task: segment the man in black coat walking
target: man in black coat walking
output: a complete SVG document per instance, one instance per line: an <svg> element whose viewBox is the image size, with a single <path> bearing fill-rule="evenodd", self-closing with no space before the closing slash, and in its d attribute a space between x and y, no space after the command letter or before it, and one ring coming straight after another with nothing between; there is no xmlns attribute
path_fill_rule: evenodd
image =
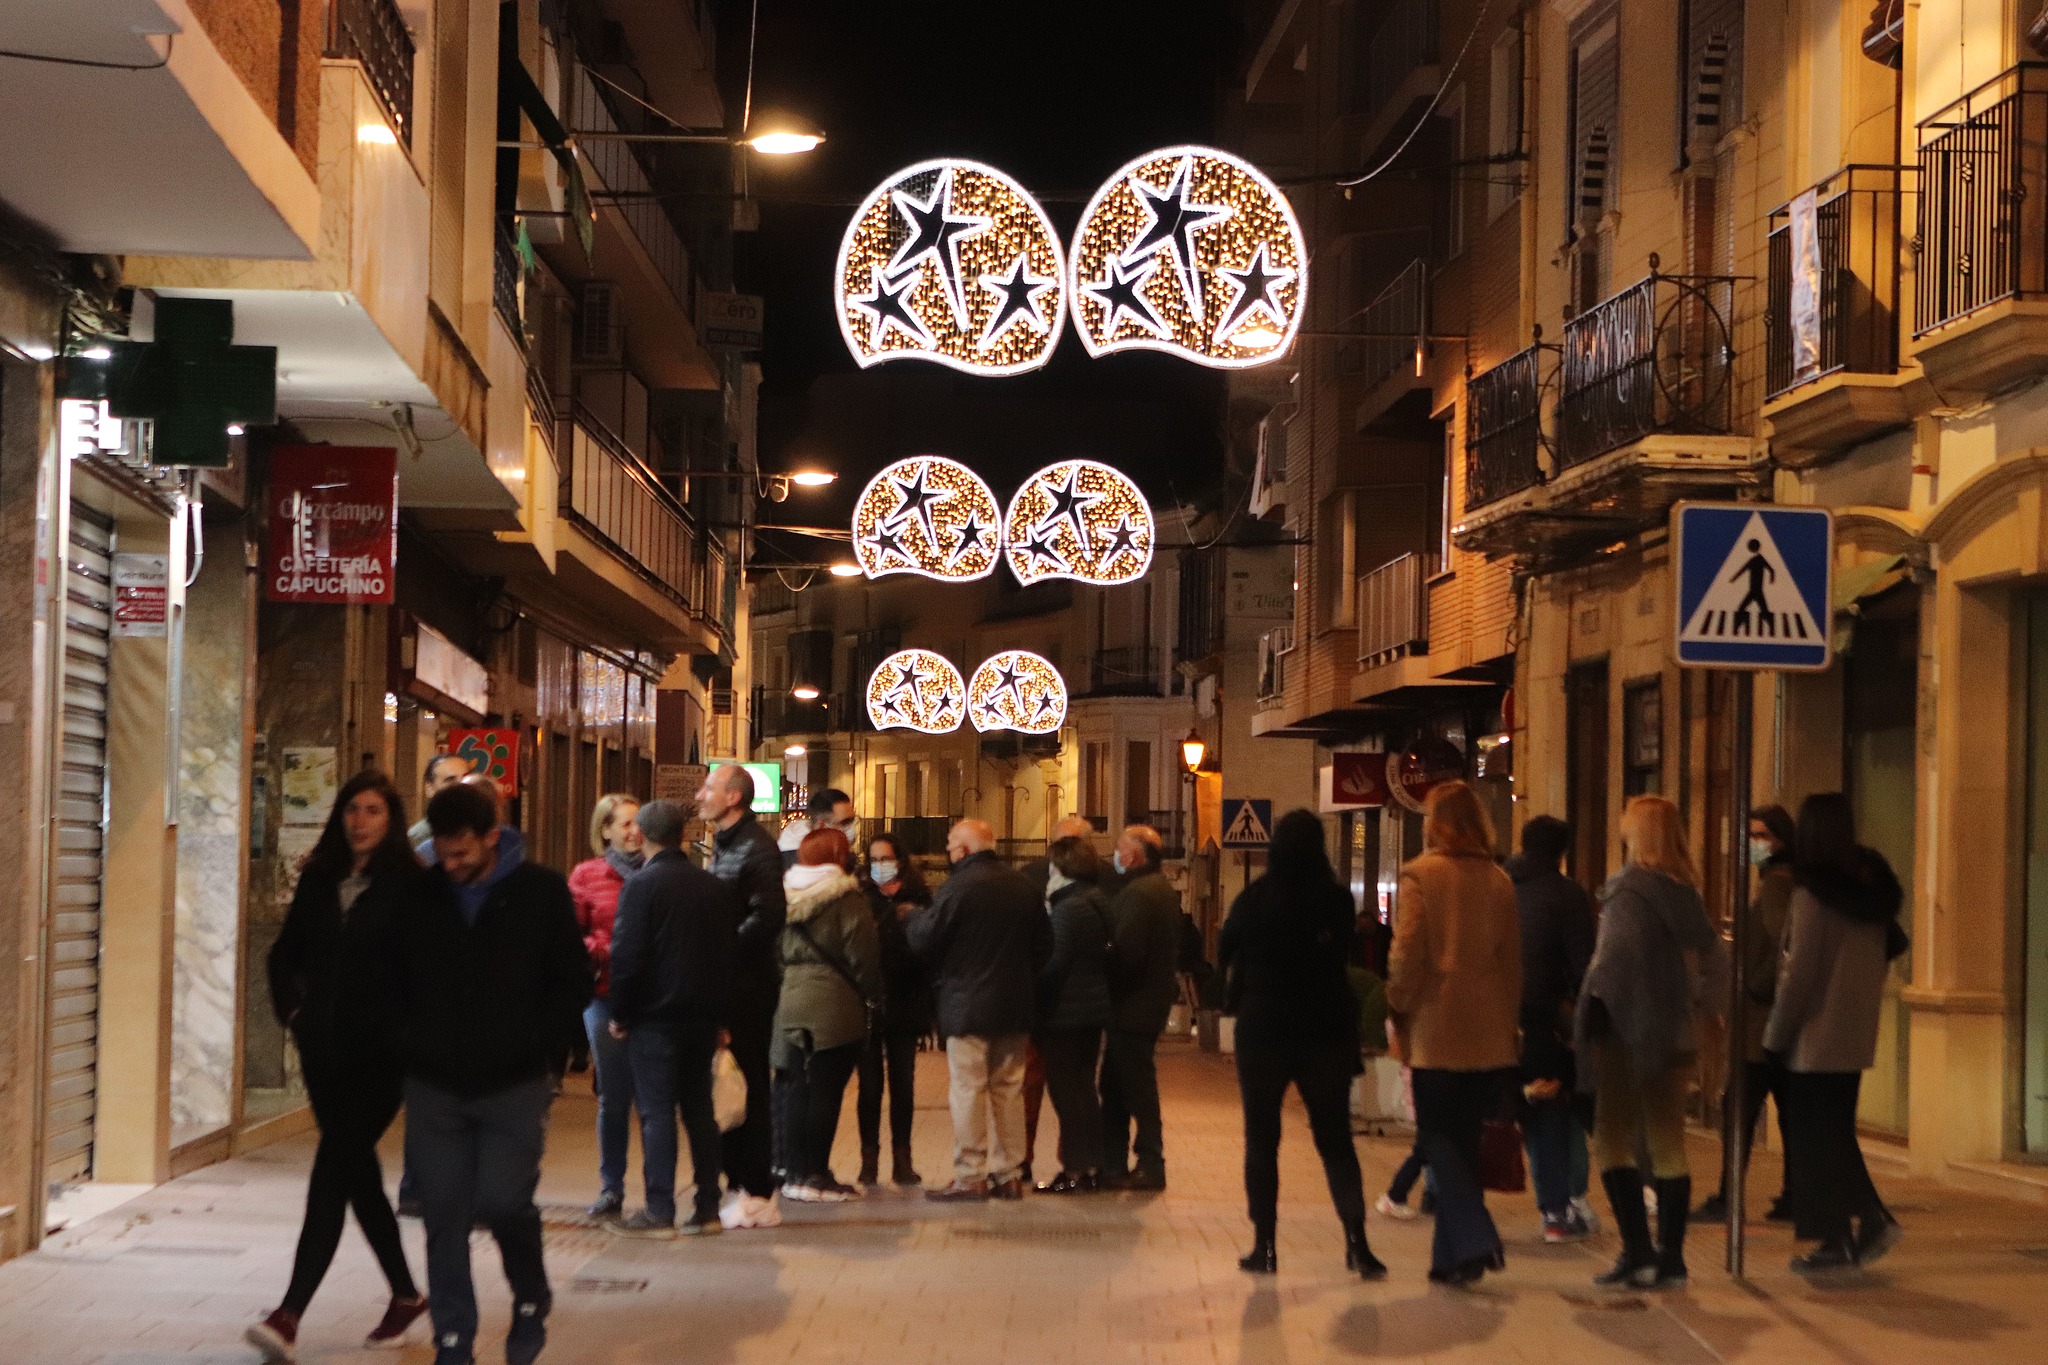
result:
<svg viewBox="0 0 2048 1365"><path fill-rule="evenodd" d="M729 763L711 771L696 796L697 814L714 828L710 873L731 888L738 900L737 944L731 977L730 1047L747 1084L746 1121L723 1137L723 1171L738 1196L723 1212L727 1228L768 1228L781 1224L774 1173L769 1051L780 987L779 941L786 919L782 858L775 839L759 822L751 809L755 794L753 778L744 767Z"/></svg>
<svg viewBox="0 0 2048 1365"><path fill-rule="evenodd" d="M1572 838L1571 826L1553 816L1536 816L1523 826L1522 852L1504 865L1515 886L1522 956L1521 1073L1525 1103L1523 1123L1528 1142L1532 1177L1546 1242L1581 1239L1592 1231L1583 1204L1584 1190L1571 1189L1572 1143L1585 1141L1574 1110L1576 1067L1571 1045L1571 1016L1595 942L1594 906L1584 889L1562 871L1562 860Z"/></svg>
<svg viewBox="0 0 2048 1365"><path fill-rule="evenodd" d="M390 915L377 995L382 1030L406 1069L406 1162L417 1187L427 1234L429 1298L437 1348L436 1365L472 1365L477 1316L470 1262L470 1230L480 1220L498 1241L514 1300L513 1319L504 1347L507 1365L531 1365L544 1347L551 1294L543 1261L541 1222L535 1203L547 1113L592 995L593 975L566 882L559 873L523 861L515 845L501 841L496 800L477 786L458 783L436 794L425 811L438 861L419 881L418 902Z"/></svg>
<svg viewBox="0 0 2048 1365"><path fill-rule="evenodd" d="M624 1235L656 1238L721 1232L719 1204L721 1145L712 1096L711 1063L729 1013L730 977L737 944L737 905L733 890L710 873L694 866L681 852L686 813L675 801L657 800L641 806L637 818L646 842L647 861L621 888L612 940L611 974L612 1034L625 1041L640 1118L646 1203L641 1211L615 1225ZM681 1113L694 1169L695 1208L692 1216L676 1227L677 1110Z"/></svg>
<svg viewBox="0 0 2048 1365"><path fill-rule="evenodd" d="M1053 953L1050 920L1027 879L995 857L993 831L985 822L969 819L954 825L946 847L955 867L929 907L912 915L905 924L908 945L930 968L936 988L938 1029L946 1041L955 1147L953 1182L926 1195L943 1201L1022 1198L1025 1131L1022 1089L1028 1036L1035 1022L1037 976Z"/></svg>
<svg viewBox="0 0 2048 1365"><path fill-rule="evenodd" d="M1163 842L1156 830L1136 824L1123 830L1116 847L1116 866L1126 879L1109 904L1114 946L1109 970L1114 1012L1106 1040L1100 1086L1105 1138L1104 1183L1139 1191L1164 1191L1166 1179L1155 1051L1173 1005L1179 997L1178 968L1181 916L1180 897L1161 869Z"/></svg>

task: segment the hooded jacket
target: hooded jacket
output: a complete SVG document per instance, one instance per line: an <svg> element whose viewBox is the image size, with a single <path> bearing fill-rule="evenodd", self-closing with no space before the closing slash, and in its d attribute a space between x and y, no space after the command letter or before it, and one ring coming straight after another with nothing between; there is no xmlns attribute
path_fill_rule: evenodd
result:
<svg viewBox="0 0 2048 1365"><path fill-rule="evenodd" d="M883 998L884 986L878 937L867 897L856 879L837 866L798 864L785 875L786 920L779 939L782 979L770 1062L781 1069L800 1067L804 1055L860 1042L868 1035L867 1002Z"/></svg>
<svg viewBox="0 0 2048 1365"><path fill-rule="evenodd" d="M1522 1070L1531 1078L1570 1078L1572 1064L1564 1008L1575 1003L1596 939L1592 900L1578 883L1565 875L1557 865L1518 854L1506 860L1504 869L1513 883L1519 922L1522 966Z"/></svg>
<svg viewBox="0 0 2048 1365"><path fill-rule="evenodd" d="M1802 865L1795 866L1787 949L1762 1045L1770 1052L1784 1055L1791 1071L1806 1073L1857 1073L1873 1065L1891 949L1904 943L1896 922L1904 894L1891 868L1875 850L1859 847L1846 867Z"/></svg>
<svg viewBox="0 0 2048 1365"><path fill-rule="evenodd" d="M1647 1081L1691 1060L1699 1051L1697 1015L1725 997L1728 965L1726 949L1695 888L1650 868L1631 863L1611 878L1602 891L1603 914L1581 994L1575 1022L1578 1049L1583 1057L1598 1040L1610 1038L1620 1042L1637 1077ZM1581 1089L1590 1088L1596 1068L1584 1065L1578 1070Z"/></svg>

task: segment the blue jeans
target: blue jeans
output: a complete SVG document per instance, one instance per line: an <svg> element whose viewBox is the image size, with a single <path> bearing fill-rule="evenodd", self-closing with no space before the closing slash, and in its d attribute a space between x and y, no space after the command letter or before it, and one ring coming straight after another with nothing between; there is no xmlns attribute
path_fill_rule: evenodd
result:
<svg viewBox="0 0 2048 1365"><path fill-rule="evenodd" d="M1430 1173L1437 1181L1437 1207L1431 1268L1447 1273L1470 1262L1495 1258L1502 1250L1500 1239L1486 1206L1478 1168L1484 1118L1494 1112L1513 1072L1448 1070L1417 1067L1412 1070L1419 1143Z"/></svg>
<svg viewBox="0 0 2048 1365"><path fill-rule="evenodd" d="M720 1139L711 1092L711 1064L716 1045L715 1030L708 1026L671 1029L645 1024L632 1030L624 1045L639 1101L646 1211L658 1218L673 1222L676 1213L675 1184L678 1155L677 1117L679 1110L692 1155L696 1215L701 1219L716 1219L719 1206Z"/></svg>
<svg viewBox="0 0 2048 1365"><path fill-rule="evenodd" d="M1568 1094L1551 1099L1524 1105L1522 1120L1530 1171L1538 1208L1544 1215L1557 1216L1565 1214L1575 1193L1572 1136L1578 1131L1583 1152L1583 1135Z"/></svg>
<svg viewBox="0 0 2048 1365"><path fill-rule="evenodd" d="M477 1098L464 1098L416 1077L406 1080L406 1159L417 1186L427 1238L428 1296L437 1345L467 1350L475 1341L477 1314L471 1270L470 1230L479 1220L488 1226L500 1249L505 1274L516 1304L533 1304L544 1317L552 1303L543 1257L541 1218L534 1203L554 1082L544 1075Z"/></svg>
<svg viewBox="0 0 2048 1365"><path fill-rule="evenodd" d="M597 1094L597 1125L600 1160L601 1191L622 1196L628 1156L629 1131L634 1109L635 1088L633 1074L627 1060L626 1044L610 1035L609 1026L613 1018L607 997L595 997L583 1014L589 1040Z"/></svg>

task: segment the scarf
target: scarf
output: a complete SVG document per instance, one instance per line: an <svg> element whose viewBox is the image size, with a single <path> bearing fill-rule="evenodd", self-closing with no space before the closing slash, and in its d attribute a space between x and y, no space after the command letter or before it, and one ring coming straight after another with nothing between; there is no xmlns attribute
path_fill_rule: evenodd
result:
<svg viewBox="0 0 2048 1365"><path fill-rule="evenodd" d="M638 852L628 852L608 845L603 859L622 880L632 875L645 865L645 854Z"/></svg>
<svg viewBox="0 0 2048 1365"><path fill-rule="evenodd" d="M1056 866L1050 866L1048 872L1047 890L1045 899L1048 909L1059 891L1065 887L1074 883L1076 879L1068 877Z"/></svg>

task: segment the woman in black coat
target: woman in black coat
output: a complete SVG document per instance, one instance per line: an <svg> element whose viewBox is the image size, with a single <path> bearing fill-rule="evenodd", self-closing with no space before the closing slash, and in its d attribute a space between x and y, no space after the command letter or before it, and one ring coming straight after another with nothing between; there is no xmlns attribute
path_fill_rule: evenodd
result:
<svg viewBox="0 0 2048 1365"><path fill-rule="evenodd" d="M1277 821L1269 847L1267 872L1238 895L1220 935L1218 951L1236 1021L1236 1058L1245 1122L1245 1186L1256 1245L1238 1264L1247 1272L1271 1274L1278 1268L1275 1247L1282 1101L1291 1083L1303 1101L1346 1241L1346 1267L1368 1281L1383 1278L1386 1270L1367 1245L1362 1178L1350 1128L1350 1081L1361 1069L1358 1004L1346 972L1356 916L1350 896L1337 880L1325 850L1322 823L1314 813L1296 809Z"/></svg>
<svg viewBox="0 0 2048 1365"><path fill-rule="evenodd" d="M1089 839L1072 835L1057 840L1050 846L1046 903L1053 934L1053 954L1039 974L1036 1044L1044 1060L1047 1093L1059 1118L1061 1170L1053 1180L1037 1186L1038 1192L1052 1194L1093 1193L1100 1188L1104 1154L1104 1129L1097 1085L1105 1029L1113 1016L1108 974L1113 934L1101 882L1104 868Z"/></svg>
<svg viewBox="0 0 2048 1365"><path fill-rule="evenodd" d="M307 1093L320 1133L308 1187L306 1210L290 1284L281 1305L247 1335L271 1362L293 1360L299 1320L332 1262L350 1206L379 1261L393 1295L383 1319L366 1339L370 1347L395 1342L428 1306L409 1272L391 1205L386 1196L376 1146L400 1106L402 1072L396 1060L367 1040L375 1035L363 1018L383 927L393 913L401 913L421 870L407 840L402 798L386 775L365 771L343 785L319 840L304 864L284 926L267 962L274 1009L297 1043Z"/></svg>
<svg viewBox="0 0 2048 1365"><path fill-rule="evenodd" d="M873 836L862 881L876 925L885 987L883 1026L872 1033L859 1058L856 1112L862 1155L859 1183L867 1187L878 1183L884 1084L886 1078L892 1145L892 1181L899 1186L917 1186L921 1181L912 1161L912 1128L915 1110L914 1080L917 1047L931 1026L930 990L922 969L909 950L902 923L904 917L931 904L931 892L895 834L885 832Z"/></svg>

